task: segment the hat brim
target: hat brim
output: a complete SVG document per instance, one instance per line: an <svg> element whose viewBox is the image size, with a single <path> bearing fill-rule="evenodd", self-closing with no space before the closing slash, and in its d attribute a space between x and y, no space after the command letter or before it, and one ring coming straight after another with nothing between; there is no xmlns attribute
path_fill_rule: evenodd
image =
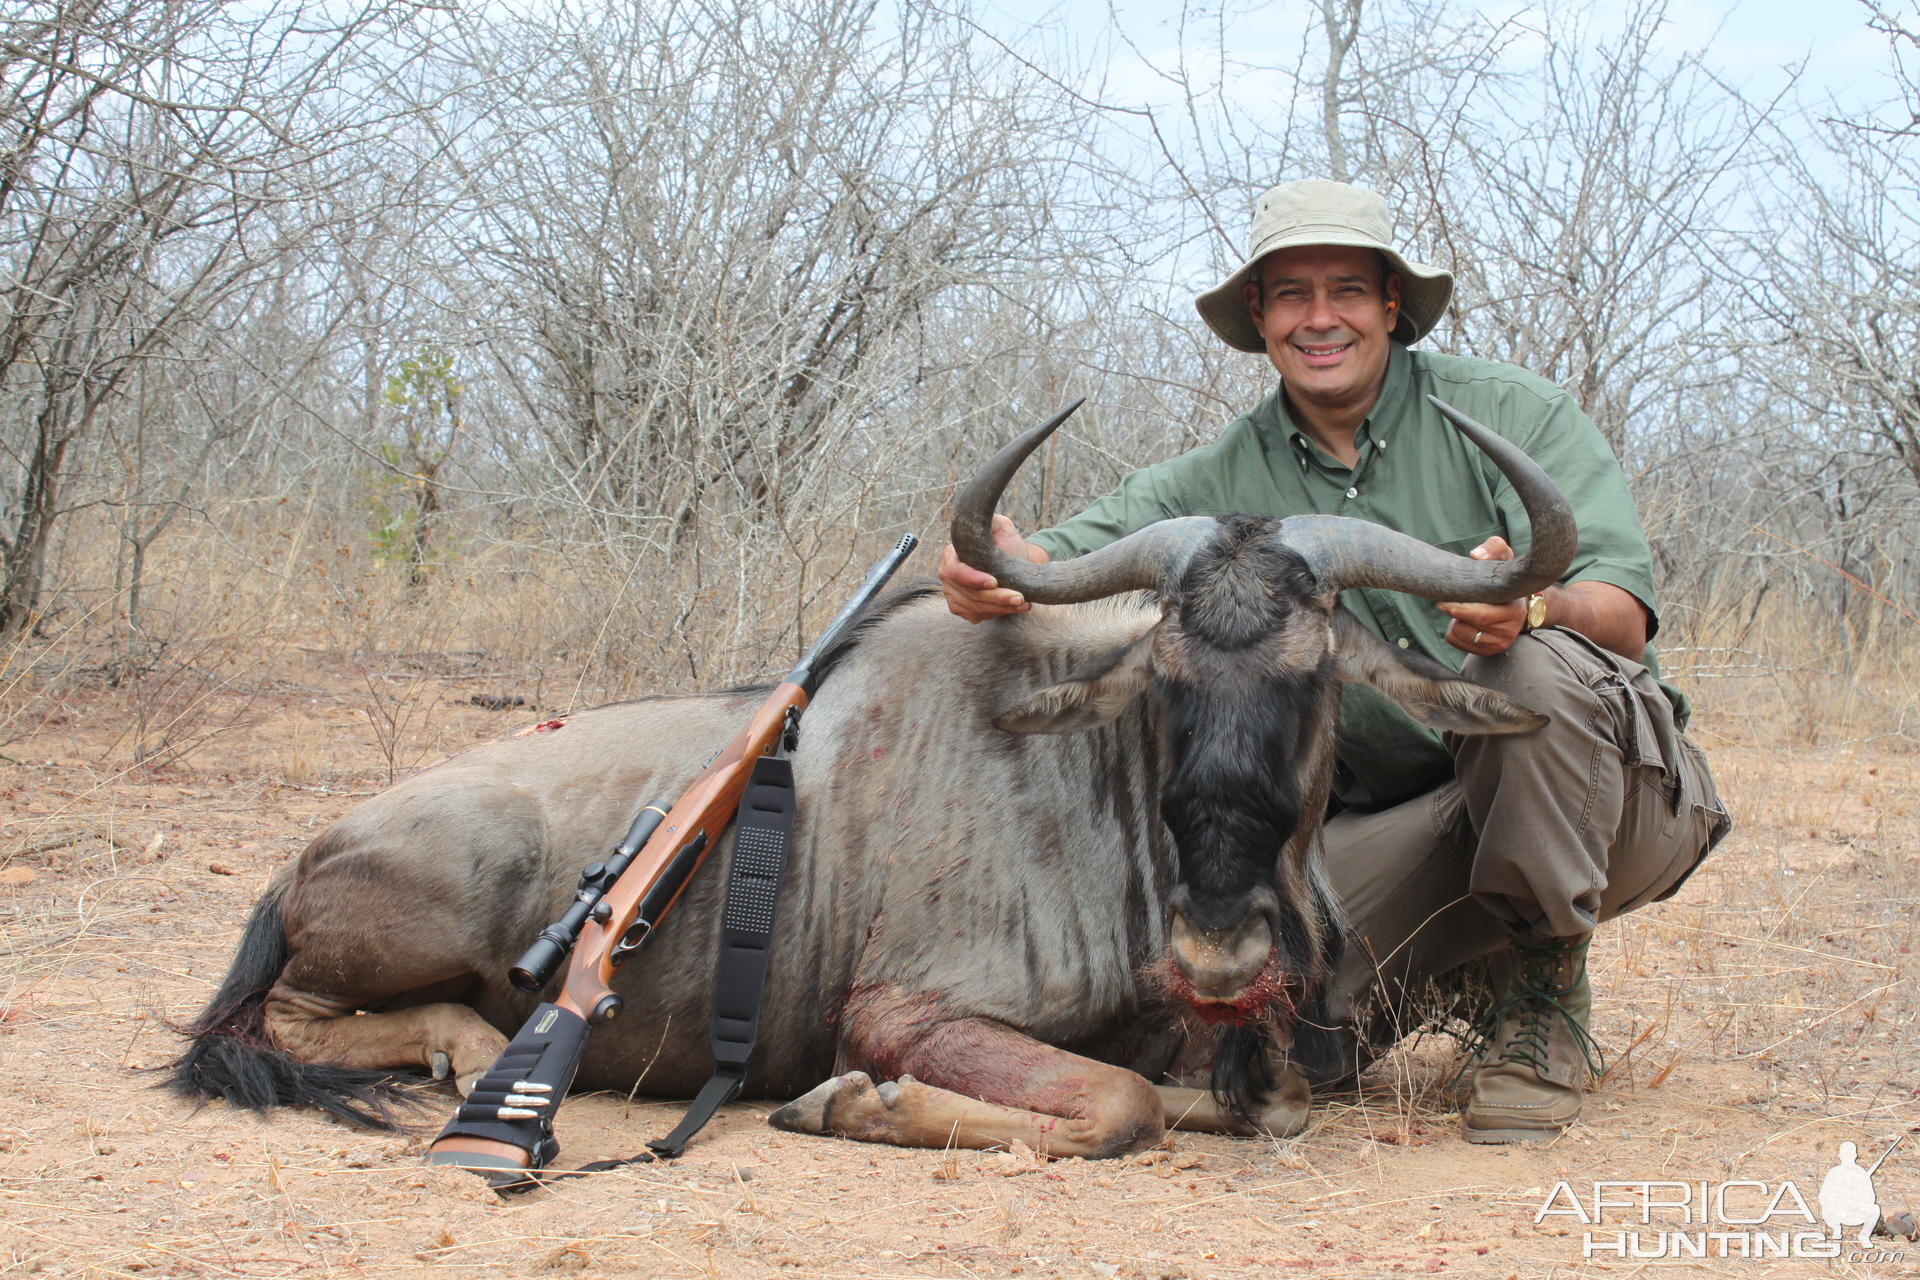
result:
<svg viewBox="0 0 1920 1280"><path fill-rule="evenodd" d="M1265 343L1248 312L1242 287L1251 280L1260 261L1277 250L1305 245L1332 245L1362 247L1379 251L1401 278L1401 311L1391 338L1410 346L1431 331L1445 311L1453 290L1453 275L1442 268L1409 260L1386 245L1349 229L1329 227L1324 230L1289 229L1289 233L1259 247L1245 263L1222 283L1195 298L1196 309L1212 331L1232 348L1251 353L1265 352Z"/></svg>

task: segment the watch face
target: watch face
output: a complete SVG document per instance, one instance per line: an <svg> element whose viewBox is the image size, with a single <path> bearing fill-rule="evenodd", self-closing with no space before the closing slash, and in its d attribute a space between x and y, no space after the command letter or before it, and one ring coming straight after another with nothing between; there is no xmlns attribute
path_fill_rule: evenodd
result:
<svg viewBox="0 0 1920 1280"><path fill-rule="evenodd" d="M1547 597L1542 593L1531 596L1528 601L1526 617L1526 626L1528 630L1537 629L1545 625L1547 612Z"/></svg>

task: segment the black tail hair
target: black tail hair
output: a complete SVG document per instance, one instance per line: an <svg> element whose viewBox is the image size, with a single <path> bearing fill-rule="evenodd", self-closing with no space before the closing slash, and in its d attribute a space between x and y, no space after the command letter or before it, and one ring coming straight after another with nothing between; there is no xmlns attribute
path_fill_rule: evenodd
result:
<svg viewBox="0 0 1920 1280"><path fill-rule="evenodd" d="M404 1129L393 1111L412 1100L400 1081L388 1072L302 1063L272 1045L265 1031L264 999L290 957L282 922L280 888L268 889L250 915L228 974L204 1011L180 1032L193 1042L170 1066L165 1086L200 1105L218 1095L234 1105L263 1113L277 1106L314 1106L345 1123L381 1131Z"/></svg>
<svg viewBox="0 0 1920 1280"><path fill-rule="evenodd" d="M1296 1011L1288 1053L1289 1064L1310 1082L1325 1082L1338 1078L1351 1057L1352 1027L1337 1025L1328 1005L1331 986L1340 974L1347 944L1347 926L1337 902L1323 892L1315 893L1327 925L1321 936L1320 954L1317 958L1319 981L1313 985L1311 997Z"/></svg>
<svg viewBox="0 0 1920 1280"><path fill-rule="evenodd" d="M1258 1103L1277 1085L1269 1069L1266 1048L1279 1029L1265 1021L1245 1024L1219 1024L1215 1029L1209 1086L1215 1100L1240 1120L1251 1121ZM1297 1009L1285 1032L1291 1036L1284 1055L1286 1063L1312 1084L1323 1084L1352 1074L1350 1034L1331 1023L1323 998L1316 998Z"/></svg>
<svg viewBox="0 0 1920 1280"><path fill-rule="evenodd" d="M1268 1070L1265 1049L1271 1030L1265 1023L1249 1024L1219 1024L1215 1030L1210 1077L1210 1091L1217 1102L1240 1120L1252 1122L1257 1104L1275 1085Z"/></svg>
<svg viewBox="0 0 1920 1280"><path fill-rule="evenodd" d="M1350 1029L1334 1025L1324 996L1318 996L1298 1011L1292 1029L1292 1037L1286 1056L1290 1066L1311 1083L1327 1083L1352 1072L1348 1064L1352 1057Z"/></svg>

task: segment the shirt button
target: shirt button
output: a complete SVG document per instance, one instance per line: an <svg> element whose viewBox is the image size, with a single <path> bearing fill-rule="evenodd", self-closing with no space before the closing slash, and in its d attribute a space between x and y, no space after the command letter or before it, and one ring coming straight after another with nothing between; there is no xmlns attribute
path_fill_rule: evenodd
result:
<svg viewBox="0 0 1920 1280"><path fill-rule="evenodd" d="M1357 487L1351 487L1346 490L1345 496L1349 499L1356 498L1358 493Z"/></svg>
<svg viewBox="0 0 1920 1280"><path fill-rule="evenodd" d="M1404 636L1395 641L1399 648L1405 649L1409 648L1410 640Z"/></svg>

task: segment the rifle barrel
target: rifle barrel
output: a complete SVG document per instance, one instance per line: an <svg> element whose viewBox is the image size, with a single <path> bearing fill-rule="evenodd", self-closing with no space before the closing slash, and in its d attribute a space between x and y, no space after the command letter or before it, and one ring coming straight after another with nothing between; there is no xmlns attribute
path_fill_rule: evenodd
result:
<svg viewBox="0 0 1920 1280"><path fill-rule="evenodd" d="M903 535L897 544L872 567L854 594L822 632L796 667L788 675L787 682L795 684L811 697L816 680L814 669L822 658L839 642L899 566L918 544L917 535L908 533Z"/></svg>

